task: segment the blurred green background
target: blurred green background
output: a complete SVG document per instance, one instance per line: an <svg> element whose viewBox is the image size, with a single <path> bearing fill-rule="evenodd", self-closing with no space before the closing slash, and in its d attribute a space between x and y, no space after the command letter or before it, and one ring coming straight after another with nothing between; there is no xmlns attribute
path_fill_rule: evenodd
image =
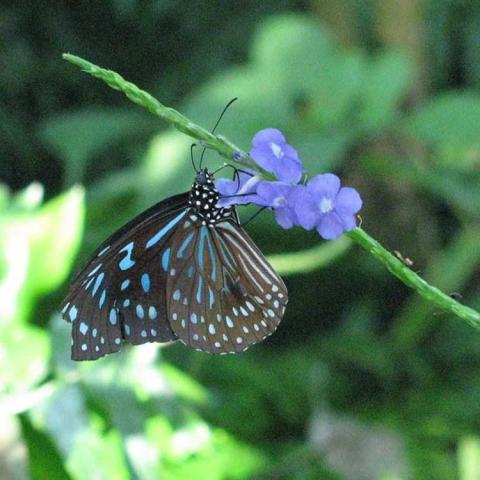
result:
<svg viewBox="0 0 480 480"><path fill-rule="evenodd" d="M167 196L188 189L193 173L189 157L190 139L168 127L108 87L61 60L62 52L70 52L118 72L208 129L229 99L239 96L218 130L247 151L254 133L264 127L279 127L298 151L311 175L332 170L363 193L363 228L391 249L413 260L416 272L475 308L480 308L480 3L475 0L248 0L241 2L147 0L18 2L0 4L0 479L324 479L331 480L480 479L480 334L460 320L433 308L392 277L379 263L344 238L335 244L322 242L312 232L282 231L266 213L247 227L252 236L283 274L290 291L290 305L276 334L243 354L218 358L189 350L182 345L135 347L93 363L76 364L69 360L70 327L60 319L58 310L70 276L108 234L146 207ZM224 161L210 151L205 160L211 170ZM254 212L248 207L241 212L246 219ZM285 253L300 252L293 260Z"/></svg>

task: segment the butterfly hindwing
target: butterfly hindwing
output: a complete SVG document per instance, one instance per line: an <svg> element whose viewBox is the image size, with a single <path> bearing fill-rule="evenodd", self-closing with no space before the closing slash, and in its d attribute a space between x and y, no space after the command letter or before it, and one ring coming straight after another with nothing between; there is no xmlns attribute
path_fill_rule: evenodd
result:
<svg viewBox="0 0 480 480"><path fill-rule="evenodd" d="M184 226L175 233L178 238L173 238L172 265L176 273L168 278L167 285L168 313L171 327L180 340L196 349L213 353L233 353L242 351L274 332L282 317L288 298L286 286L239 224L235 212L228 218L216 224L214 228L205 225L194 215L185 221Z"/></svg>
<svg viewBox="0 0 480 480"><path fill-rule="evenodd" d="M143 213L113 234L98 250L73 282L62 313L65 319L72 323L72 360L93 360L105 355L119 350L123 339L135 344L156 341L164 342L177 339L167 322L166 308L166 280L169 273L168 242L188 209L188 194L181 194L161 202Z"/></svg>

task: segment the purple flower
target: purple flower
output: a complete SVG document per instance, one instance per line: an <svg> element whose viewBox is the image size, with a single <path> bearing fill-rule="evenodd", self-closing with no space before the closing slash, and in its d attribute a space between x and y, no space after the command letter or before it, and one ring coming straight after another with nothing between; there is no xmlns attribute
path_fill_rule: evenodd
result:
<svg viewBox="0 0 480 480"><path fill-rule="evenodd" d="M259 182L257 189L257 194L264 206L272 208L277 222L281 226L285 229L290 228L298 223L294 207L297 198L300 190L304 188L303 186L290 184L282 182L266 181Z"/></svg>
<svg viewBox="0 0 480 480"><path fill-rule="evenodd" d="M298 184L302 176L303 172L302 164L295 149L288 144L283 134L278 129L268 128L260 131L255 135L252 141L253 147L250 152L251 158L260 166L269 172L274 173L280 181Z"/></svg>
<svg viewBox="0 0 480 480"><path fill-rule="evenodd" d="M224 178L220 178L215 181L216 188L222 197L217 201L217 206L222 207L226 207L232 205L246 204L253 203L257 203L258 197L256 194L256 188L261 179L257 176L251 175L240 171L233 180Z"/></svg>
<svg viewBox="0 0 480 480"><path fill-rule="evenodd" d="M363 205L359 194L355 189L346 187L341 188L340 179L335 175L329 173L315 176L306 185L297 185L303 174L302 163L296 151L287 143L283 134L278 129L268 128L258 132L252 140L251 158L265 170L274 174L278 181L266 181L251 172L242 172L233 180L221 178L215 181L216 187L222 197L216 204L220 207L251 203L272 209L278 224L286 229L298 225L308 230L315 228L324 239L336 239L344 232L352 230L356 225L355 215ZM234 158L238 159L239 152L234 152Z"/></svg>
<svg viewBox="0 0 480 480"><path fill-rule="evenodd" d="M361 209L362 201L356 189L346 187L340 188L340 179L335 175L328 173L313 177L299 195L295 204L295 211L299 225L308 230L315 228L324 239L337 239L343 232L352 230L356 225L355 214Z"/></svg>

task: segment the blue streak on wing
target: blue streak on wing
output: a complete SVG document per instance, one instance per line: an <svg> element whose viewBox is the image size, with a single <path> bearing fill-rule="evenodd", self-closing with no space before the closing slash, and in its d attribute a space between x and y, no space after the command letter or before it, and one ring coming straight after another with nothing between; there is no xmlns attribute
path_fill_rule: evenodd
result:
<svg viewBox="0 0 480 480"><path fill-rule="evenodd" d="M169 269L168 268L170 255L171 248L167 248L164 252L162 256L162 267L165 272Z"/></svg>
<svg viewBox="0 0 480 480"><path fill-rule="evenodd" d="M188 268L187 273L188 278L192 278L194 273L194 269L193 265L192 265Z"/></svg>
<svg viewBox="0 0 480 480"><path fill-rule="evenodd" d="M91 277L88 281L85 287L83 288L86 290L88 290L90 286L93 282L95 279L95 277Z"/></svg>
<svg viewBox="0 0 480 480"><path fill-rule="evenodd" d="M195 232L191 232L186 238L183 242L177 253L177 258L182 258L184 254L186 249L190 243L193 237Z"/></svg>
<svg viewBox="0 0 480 480"><path fill-rule="evenodd" d="M126 270L130 268L135 265L136 262L132 260L131 256L133 251L134 246L134 242L132 241L120 250L119 253L126 252L126 256L119 262L119 266L121 270Z"/></svg>
<svg viewBox="0 0 480 480"><path fill-rule="evenodd" d="M104 289L100 297L99 304L99 308L101 309L105 301L106 297L106 290Z"/></svg>
<svg viewBox="0 0 480 480"><path fill-rule="evenodd" d="M141 284L143 289L145 293L149 293L148 292L150 288L150 278L148 274L149 273L143 273L141 277Z"/></svg>
<svg viewBox="0 0 480 480"><path fill-rule="evenodd" d="M97 257L99 257L103 255L105 253L110 249L110 245L106 247L100 251L97 255Z"/></svg>
<svg viewBox="0 0 480 480"><path fill-rule="evenodd" d="M89 277L93 276L101 267L102 265L101 263L97 265L88 275L88 277Z"/></svg>
<svg viewBox="0 0 480 480"><path fill-rule="evenodd" d="M216 231L215 233L216 235L218 240L218 244L222 253L225 263L229 266L230 270L234 268L230 260L232 259L231 254L231 253L228 248L223 239Z"/></svg>
<svg viewBox="0 0 480 480"><path fill-rule="evenodd" d="M198 261L199 269L203 271L204 262L203 264L204 254L204 245L205 239L208 234L208 229L205 225L201 227L200 238L198 248L198 258L197 256Z"/></svg>
<svg viewBox="0 0 480 480"><path fill-rule="evenodd" d="M144 247L149 248L158 243L169 231L173 229L173 228L185 215L187 211L184 211L178 215L174 218L161 229L152 237L148 241Z"/></svg>
<svg viewBox="0 0 480 480"><path fill-rule="evenodd" d="M210 236L209 234L207 238L208 248L209 252L211 261L212 269L212 279L215 283L216 279L216 253L213 248L213 246L211 242Z"/></svg>
<svg viewBox="0 0 480 480"><path fill-rule="evenodd" d="M200 304L201 304L202 300L202 296L203 278L201 277L199 277L198 284L198 286L196 295L197 303Z"/></svg>
<svg viewBox="0 0 480 480"><path fill-rule="evenodd" d="M209 293L209 308L211 309L214 303L214 293L211 287L210 286L208 287Z"/></svg>
<svg viewBox="0 0 480 480"><path fill-rule="evenodd" d="M92 292L92 297L94 297L103 280L104 276L105 276L103 272L99 274L95 282Z"/></svg>

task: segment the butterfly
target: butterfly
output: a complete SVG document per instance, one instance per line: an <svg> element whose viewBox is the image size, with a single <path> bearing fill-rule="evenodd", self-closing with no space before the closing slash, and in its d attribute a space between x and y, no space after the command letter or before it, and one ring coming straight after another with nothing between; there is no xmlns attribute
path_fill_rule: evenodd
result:
<svg viewBox="0 0 480 480"><path fill-rule="evenodd" d="M117 231L100 246L72 283L62 310L62 317L72 324L72 360L94 360L119 350L124 341L135 345L150 342L167 342L179 340L194 349L215 354L237 353L262 340L275 331L284 314L288 298L287 287L242 227L234 206L216 207L220 196L215 187L213 174L206 169L197 172L190 191L165 199L145 211Z"/></svg>

